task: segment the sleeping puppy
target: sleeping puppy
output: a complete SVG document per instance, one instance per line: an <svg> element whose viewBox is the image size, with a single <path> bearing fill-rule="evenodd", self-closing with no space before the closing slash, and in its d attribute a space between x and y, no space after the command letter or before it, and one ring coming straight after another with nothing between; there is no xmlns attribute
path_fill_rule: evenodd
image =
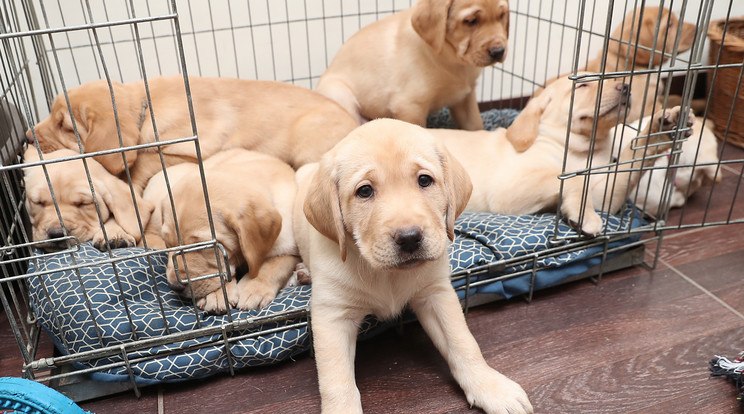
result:
<svg viewBox="0 0 744 414"><path fill-rule="evenodd" d="M378 119L359 127L324 156L319 164L310 164L297 172L299 187L295 208L296 236L301 255L313 278L311 309L312 329L322 408L323 413L358 413L362 411L360 396L354 377L354 358L358 329L366 315L373 314L382 319L390 319L400 314L406 304L415 312L421 324L447 361L453 375L466 394L468 402L489 412L532 413L532 408L526 394L519 385L489 367L467 327L459 301L449 279L448 240L454 239L454 221L466 205L472 187L464 168L425 129L398 120Z"/></svg>
<svg viewBox="0 0 744 414"><path fill-rule="evenodd" d="M337 101L361 123L370 119L390 117L425 126L427 115L448 105L458 128L471 130L484 129L477 104L475 92L476 81L484 67L505 61L509 28L509 6L507 0L419 0L413 7L364 27L343 44L317 85L317 91Z"/></svg>
<svg viewBox="0 0 744 414"><path fill-rule="evenodd" d="M167 193L161 195L159 206L162 217L161 237L167 247L183 246L216 239L227 253L230 274L234 276L247 264L248 273L226 283L224 293L220 278L205 276L217 274L223 264L216 248L204 248L170 255L166 272L171 288L194 300L199 308L212 313L224 313L229 310L228 305L240 309L259 309L268 305L287 282L299 260L292 227L292 211L296 189L294 171L289 165L269 155L240 149L233 149L218 153L204 162L204 171L214 227L214 235L210 228L207 209L198 167L174 174L174 179L171 183L175 212Z"/></svg>
<svg viewBox="0 0 744 414"><path fill-rule="evenodd" d="M669 207L681 207L685 204L687 199L702 187L720 183L722 178L722 172L718 170L719 158L718 141L713 132L712 121L706 120L705 124L691 135L688 139L682 142L680 153L676 161L670 169L669 165L670 159L669 155L657 159L653 165L656 169L645 172L642 176L635 190L631 192L630 199L647 213L657 217L664 197L667 180L666 175L667 171L675 171ZM695 123L702 122L696 119Z"/></svg>
<svg viewBox="0 0 744 414"><path fill-rule="evenodd" d="M633 71L642 71L661 66L674 52L677 42L677 53L682 53L690 49L694 41L696 26L685 22L680 23L676 16L669 9L656 7L645 7L630 11L612 33L607 49L604 68L605 72ZM663 83L659 83L657 74L635 74L630 78L620 78L631 85L631 92L635 102L628 112L626 123L634 122L661 109L663 94ZM602 50L594 59L588 62L584 70L588 72L602 73Z"/></svg>
<svg viewBox="0 0 744 414"><path fill-rule="evenodd" d="M604 81L599 108L595 104L600 83L576 83L565 77L550 83L541 94L531 99L508 130L480 131L430 130L463 165L473 180L473 192L466 210L515 215L555 211L560 204L560 211L568 221L588 235L597 235L602 231L603 221L594 208L614 213L626 202L629 192L638 182L640 169L645 163L637 157L650 157L659 150L659 145L646 147L646 143L671 140L669 134L655 135L649 140L645 134L672 130L681 116L679 107L655 115L654 122L646 122L641 134L619 154L613 152L609 131L629 107L628 85L612 80ZM507 138L508 134L519 134L535 141L530 148L520 154L511 146ZM587 170L587 162L591 162L591 172L587 188L582 170ZM563 174L565 152L565 171L569 177L562 182L558 177ZM592 129L596 128L596 138L591 139ZM569 107L574 93L572 113ZM614 177L609 180L609 192L607 173ZM588 187L588 197L583 193Z"/></svg>
<svg viewBox="0 0 744 414"><path fill-rule="evenodd" d="M93 159L88 158L87 163L90 174L90 183L82 160L63 161L46 165L51 191L42 165L24 168L24 179L26 191L26 204L32 225L32 239L36 242L44 242L38 246L49 251L67 248L69 244L62 237L73 236L80 242L92 241L94 246L101 250L123 247L132 247L140 240L142 231L147 224L154 207L150 202L143 200L135 194L136 208L132 200L132 194L127 184L110 173ZM79 155L76 151L62 149L43 155L44 161ZM30 163L40 161L36 147L29 147L24 154L24 163Z"/></svg>
<svg viewBox="0 0 744 414"><path fill-rule="evenodd" d="M182 163L167 168L159 172L150 179L142 194L142 198L151 202L154 206L154 208L143 238L142 243L147 247L160 250L167 248L161 234L161 230L163 226L162 219L162 213L161 206L166 202L163 200L170 200L168 191L181 179L185 176L198 174L198 164L194 163ZM167 171L167 183L165 175ZM168 203L167 208L171 208Z"/></svg>
<svg viewBox="0 0 744 414"><path fill-rule="evenodd" d="M189 82L202 160L229 147L255 150L275 156L296 168L306 163L319 160L322 155L358 124L336 103L319 94L304 88L278 82L217 78L190 77ZM108 83L104 80L87 83L67 91L71 112L64 94L60 94L53 102L50 115L27 132L28 141L38 140L43 153L63 148L79 151L75 129L85 152L108 150L125 146L153 143L156 139L153 123L157 125L158 140L162 141L193 136L183 76L177 75L149 79L149 100L142 81L124 84L111 82L117 110L115 117ZM131 170L133 184L141 192L148 179L163 168L156 148L126 152L126 163ZM166 167L185 161L197 162L194 141L163 146ZM119 152L95 157L111 174L120 175L126 167ZM121 133L120 138L117 128L117 117ZM155 122L150 116L154 111Z"/></svg>

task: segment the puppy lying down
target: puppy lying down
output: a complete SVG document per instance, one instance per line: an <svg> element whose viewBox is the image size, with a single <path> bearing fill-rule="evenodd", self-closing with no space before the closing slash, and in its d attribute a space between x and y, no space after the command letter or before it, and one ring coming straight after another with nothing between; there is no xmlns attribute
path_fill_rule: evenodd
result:
<svg viewBox="0 0 744 414"><path fill-rule="evenodd" d="M657 217L666 198L667 172L673 170L674 174L669 202L669 208L682 207L691 196L701 188L720 183L722 178L722 173L718 168L719 158L718 141L713 131L712 123L708 118L702 127L696 129L689 139L682 142L678 157L670 169L670 151L664 151L668 155L656 159L653 165L656 169L645 172L642 176L637 186L630 194L630 199L647 213ZM695 124L703 122L696 118Z"/></svg>
<svg viewBox="0 0 744 414"><path fill-rule="evenodd" d="M637 170L643 166L648 168L654 161L644 161L661 150L659 145L645 145L672 140L671 134L658 134L648 138L646 134L674 130L681 115L679 107L656 114L653 121L647 120L640 133L624 140L633 139L633 145L625 145L619 154L613 152L609 131L622 118L630 103L629 88L625 83L604 80L598 109L595 104L600 85L596 82L576 83L564 76L549 84L544 91L532 99L508 129L485 131L430 130L461 163L473 181L473 192L466 210L505 214L527 214L554 211L560 206L560 211L567 220L589 236L601 233L603 222L596 209L615 214L628 198L629 192L637 185L640 175ZM531 147L522 153L516 151L506 137L512 133L534 141ZM562 181L558 178L564 171L564 151L566 154L565 173L578 173ZM592 169L589 178L581 174L589 165ZM691 114L687 119L690 126L694 119ZM572 112L570 106L572 93L574 94ZM688 128L684 134L688 136L693 132ZM590 138L594 129L596 139Z"/></svg>
<svg viewBox="0 0 744 414"><path fill-rule="evenodd" d="M200 159L205 159L225 149L238 148L253 150L273 155L296 168L306 163L315 161L358 124L335 102L308 89L280 82L222 78L189 77L190 90L187 98L184 77L179 75L150 78L147 91L143 81L124 83L97 80L75 87L55 97L49 116L27 131L28 142L36 141L44 153L63 148L79 151L79 144L87 153L98 151L194 136L189 108L191 101L198 132ZM120 152L95 157L111 174L120 175L127 167L131 169L132 184L141 192L148 180L163 168L156 147L126 152L126 166ZM197 156L194 142L182 142L161 147L166 167L183 162L197 162ZM116 102L116 114L112 100L112 93Z"/></svg>
<svg viewBox="0 0 744 414"><path fill-rule="evenodd" d="M80 242L92 241L94 246L101 250L123 247L133 247L140 241L142 233L150 218L153 208L151 203L142 199L135 193L133 197L129 187L126 183L110 173L93 158L86 159L91 181L89 182L83 160L70 160L47 164L46 169L49 179L48 183L42 165L24 168L24 179L26 191L26 204L32 225L32 239L36 242L43 242L38 247L47 250L59 250L70 246L64 237L73 236ZM44 161L79 155L76 151L61 149L43 155ZM31 145L24 154L24 163L36 162L40 160L37 149Z"/></svg>
<svg viewBox="0 0 744 414"><path fill-rule="evenodd" d="M147 233L147 237L168 247L183 246L216 239L225 249L229 262L224 264L219 250L210 248L170 255L166 272L171 288L194 300L198 307L208 312L221 313L228 311L228 304L239 309L259 309L270 303L292 275L299 258L293 234L292 211L296 189L294 171L289 165L270 155L239 149L232 149L215 154L203 163L215 233L210 228L205 200L198 168L195 164L181 164L167 169L172 190L174 209L163 182L158 176L152 178L145 191L145 196L157 204L159 214L155 214ZM228 266L233 279L223 285L218 277L203 277L218 274L220 264ZM239 274L247 264L248 274ZM156 236L163 237L161 243Z"/></svg>
<svg viewBox="0 0 744 414"><path fill-rule="evenodd" d="M365 124L353 131L322 158L320 164L309 164L296 172L299 188L294 212L295 233L302 258L313 277L311 309L312 329L322 408L325 413L357 413L362 411L359 391L354 382L354 359L358 329L366 315L373 314L382 319L392 318L400 314L406 304L415 312L421 324L446 360L454 377L464 391L468 402L489 412L532 413L532 408L526 394L519 385L488 366L466 324L460 304L449 278L448 242L454 238L454 222L467 203L471 190L470 180L461 164L423 128L397 120L379 119Z"/></svg>

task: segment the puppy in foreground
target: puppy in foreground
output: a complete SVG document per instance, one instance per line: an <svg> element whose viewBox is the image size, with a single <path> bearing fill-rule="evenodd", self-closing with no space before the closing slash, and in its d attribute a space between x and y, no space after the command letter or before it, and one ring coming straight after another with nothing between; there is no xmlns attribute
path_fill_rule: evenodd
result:
<svg viewBox="0 0 744 414"><path fill-rule="evenodd" d="M454 220L465 208L471 192L470 179L460 163L423 128L393 119L378 119L365 124L353 131L322 158L320 164L310 164L297 171L298 195L295 204L295 234L301 255L313 278L311 310L312 330L323 413L362 413L360 394L354 379L354 361L358 329L366 315L373 314L382 319L390 319L400 314L406 304L415 312L422 326L446 360L454 377L464 391L468 402L490 413L532 413L532 408L524 389L488 365L468 328L457 296L451 284L447 245L454 237Z"/></svg>
<svg viewBox="0 0 744 414"><path fill-rule="evenodd" d="M448 105L458 128L479 131L483 126L475 95L476 81L484 67L505 61L509 28L509 6L507 0L419 0L413 7L364 27L344 43L319 81L317 91L338 102L361 123L370 119L389 117L425 126L427 115Z"/></svg>

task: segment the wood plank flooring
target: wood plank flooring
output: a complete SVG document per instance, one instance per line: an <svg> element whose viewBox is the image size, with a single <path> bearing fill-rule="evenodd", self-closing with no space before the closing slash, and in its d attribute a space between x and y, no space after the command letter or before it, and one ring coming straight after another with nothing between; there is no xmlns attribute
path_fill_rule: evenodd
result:
<svg viewBox="0 0 744 414"><path fill-rule="evenodd" d="M531 304L519 299L497 302L470 309L467 322L490 364L525 387L538 413L739 413L734 384L721 378L709 378L708 361L715 355L735 356L744 346L744 226L737 224L728 226L677 230L665 233L655 270L640 266L606 274L599 284L581 281L537 292ZM239 371L234 377L219 375L205 379L143 388L139 400L131 391L79 404L94 413L306 413L320 410L314 361L306 354L275 366ZM366 413L476 413L480 410L471 409L440 356L418 324L408 324L401 333L390 330L358 344L356 375ZM744 206L737 202L729 212L743 166L736 164L724 170L724 181L716 188L709 216L744 218ZM6 316L0 312L0 376L20 374L20 356L10 333ZM708 197L695 195L685 210L675 209L668 218L686 223L702 218ZM649 263L655 261L656 241L648 244L645 257ZM739 149L731 149L727 158L742 159Z"/></svg>

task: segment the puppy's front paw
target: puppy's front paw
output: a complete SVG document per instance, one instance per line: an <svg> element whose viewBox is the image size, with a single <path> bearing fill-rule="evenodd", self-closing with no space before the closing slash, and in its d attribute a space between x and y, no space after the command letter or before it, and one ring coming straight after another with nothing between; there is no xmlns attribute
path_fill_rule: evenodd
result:
<svg viewBox="0 0 744 414"><path fill-rule="evenodd" d="M596 236L601 233L603 225L602 218L594 211L587 211L584 217L584 221L580 228L581 232L587 235L592 236Z"/></svg>
<svg viewBox="0 0 744 414"><path fill-rule="evenodd" d="M672 140L673 138L672 132L677 128L680 127L679 123L683 112L680 106L675 106L675 107L659 112L654 115L653 123L651 128L651 132L671 132L668 134L661 135L660 138L666 140ZM686 137L690 137L693 133L692 127L695 122L695 117L693 111L689 110L684 127L683 135Z"/></svg>
<svg viewBox="0 0 744 414"><path fill-rule="evenodd" d="M228 306L225 300L225 296L222 289L220 288L196 300L197 307L209 313L216 314L225 314L228 310ZM234 308L238 302L239 296L235 282L233 282L226 284L227 299Z"/></svg>
<svg viewBox="0 0 744 414"><path fill-rule="evenodd" d="M108 243L104 237L103 231L98 231L94 236L92 240L94 247L102 251L107 251L111 249L118 248L134 247L136 244L136 240L130 235L122 231L123 232L108 231Z"/></svg>
<svg viewBox="0 0 744 414"><path fill-rule="evenodd" d="M472 378L472 382L465 391L467 400L472 406L476 406L482 408L486 413L493 414L530 414L534 412L533 408L526 393L520 385L496 371L489 368L489 371L478 378Z"/></svg>
<svg viewBox="0 0 744 414"><path fill-rule="evenodd" d="M276 297L277 291L274 287L258 279L247 279L246 275L245 280L241 280L239 288L239 297L237 307L242 310L254 309L258 310L268 305Z"/></svg>

